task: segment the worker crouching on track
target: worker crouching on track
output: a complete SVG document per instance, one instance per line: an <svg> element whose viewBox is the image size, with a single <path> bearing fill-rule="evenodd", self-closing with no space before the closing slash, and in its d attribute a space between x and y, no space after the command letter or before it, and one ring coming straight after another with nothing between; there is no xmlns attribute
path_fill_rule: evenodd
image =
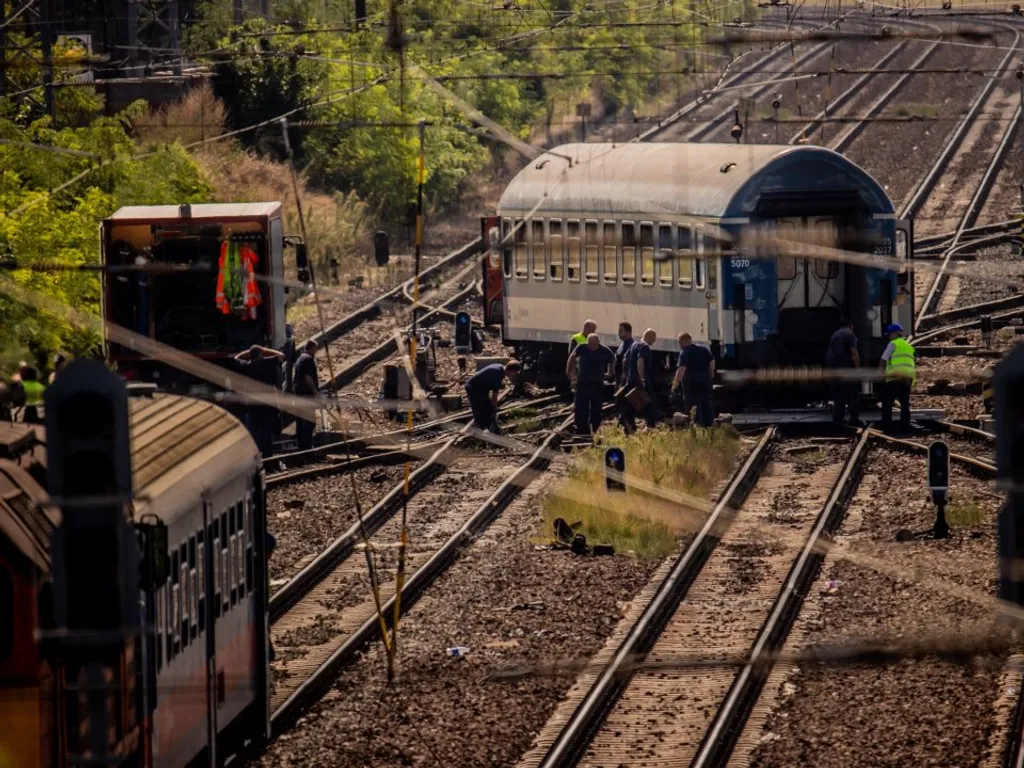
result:
<svg viewBox="0 0 1024 768"><path fill-rule="evenodd" d="M902 337L903 329L899 324L892 324L886 329L890 340L882 355L881 366L886 376L882 392L882 402L881 425L883 429L892 429L892 410L894 402L898 400L900 404L900 427L904 430L910 430L910 393L916 378L915 350L913 346Z"/></svg>
<svg viewBox="0 0 1024 768"><path fill-rule="evenodd" d="M566 376L575 384L574 413L576 434L587 435L596 432L601 423L605 380L611 376L616 357L610 349L602 345L598 333L590 333L585 344L576 346L569 357L566 369Z"/></svg>
<svg viewBox="0 0 1024 768"><path fill-rule="evenodd" d="M506 377L512 385L517 382L521 367L519 361L511 360L503 366L499 363L486 366L477 371L465 384L468 399L473 416L474 425L481 430L488 430L495 434L501 434L496 420L497 410L497 395Z"/></svg>
<svg viewBox="0 0 1024 768"><path fill-rule="evenodd" d="M674 393L682 386L686 412L695 409L695 422L698 426L709 427L714 426L714 413L712 393L715 370L715 359L709 348L693 343L690 333L682 333L677 337L680 349L675 376L672 387Z"/></svg>

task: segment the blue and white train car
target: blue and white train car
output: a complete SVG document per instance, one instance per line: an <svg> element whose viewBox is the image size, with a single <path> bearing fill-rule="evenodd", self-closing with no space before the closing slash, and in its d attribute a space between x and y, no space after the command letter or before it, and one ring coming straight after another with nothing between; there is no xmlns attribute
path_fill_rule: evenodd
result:
<svg viewBox="0 0 1024 768"><path fill-rule="evenodd" d="M712 348L722 369L821 364L828 340L845 316L853 319L865 362L877 361L885 346L884 327L891 322L912 325L913 282L896 261L910 259L911 223L897 220L892 202L874 178L838 153L816 146L733 145L692 143L561 145L533 161L510 182L497 207L501 230L490 238L499 247L503 288L503 335L539 381L557 380L562 374L569 335L579 331L587 318L595 319L604 342L613 346L619 321L631 322L636 337L648 326L658 331L657 351L675 352L677 334L686 331ZM871 255L888 257L879 268L865 263ZM801 243L799 249L780 246L780 241Z"/></svg>

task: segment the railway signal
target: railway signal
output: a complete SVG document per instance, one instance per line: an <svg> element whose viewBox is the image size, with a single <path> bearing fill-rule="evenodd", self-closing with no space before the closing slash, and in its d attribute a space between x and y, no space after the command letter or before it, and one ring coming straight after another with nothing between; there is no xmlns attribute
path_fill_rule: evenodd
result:
<svg viewBox="0 0 1024 768"><path fill-rule="evenodd" d="M604 456L606 475L606 491L622 492L626 492L626 486L623 480L619 479L625 471L625 457L624 452L621 448L613 447L606 450Z"/></svg>
<svg viewBox="0 0 1024 768"><path fill-rule="evenodd" d="M935 538L948 538L949 533L948 524L945 517L945 508L947 503L950 471L949 466L950 459L948 445L941 441L934 441L928 448L928 484L932 501L936 506L936 520L933 532Z"/></svg>
<svg viewBox="0 0 1024 768"><path fill-rule="evenodd" d="M390 257L389 237L386 231L376 231L374 238L374 253L377 266L385 266L389 263Z"/></svg>
<svg viewBox="0 0 1024 768"><path fill-rule="evenodd" d="M1024 605L1024 539L1024 448L1024 346L1018 344L1011 353L996 366L994 374L996 430L997 480L1007 492L1007 501L1000 512L998 523L1000 570L999 598Z"/></svg>
<svg viewBox="0 0 1024 768"><path fill-rule="evenodd" d="M988 315L980 317L980 327L982 340L985 347L991 347L991 345L994 329L992 316Z"/></svg>
<svg viewBox="0 0 1024 768"><path fill-rule="evenodd" d="M472 348L472 319L468 312L463 311L457 313L455 319L455 344L456 352L461 355L468 354Z"/></svg>
<svg viewBox="0 0 1024 768"><path fill-rule="evenodd" d="M47 442L48 486L52 504L61 508L62 519L54 534L52 548L56 625L70 633L81 632L116 633L117 641L123 643L122 629L139 625L138 596L139 551L135 532L125 516L126 505L132 501L132 475L129 442L127 390L124 382L100 362L76 359L44 394Z"/></svg>

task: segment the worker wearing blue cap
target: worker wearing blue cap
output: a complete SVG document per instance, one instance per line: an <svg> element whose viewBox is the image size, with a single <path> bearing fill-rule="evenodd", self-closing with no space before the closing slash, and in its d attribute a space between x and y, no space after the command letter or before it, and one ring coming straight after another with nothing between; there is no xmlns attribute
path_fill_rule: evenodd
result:
<svg viewBox="0 0 1024 768"><path fill-rule="evenodd" d="M882 355L880 367L884 370L885 380L882 392L882 405L881 424L883 429L890 429L892 425L892 410L894 401L898 400L900 405L900 427L907 431L910 426L910 393L916 377L915 351L913 346L903 338L903 327L898 324L892 324L887 327L889 342Z"/></svg>

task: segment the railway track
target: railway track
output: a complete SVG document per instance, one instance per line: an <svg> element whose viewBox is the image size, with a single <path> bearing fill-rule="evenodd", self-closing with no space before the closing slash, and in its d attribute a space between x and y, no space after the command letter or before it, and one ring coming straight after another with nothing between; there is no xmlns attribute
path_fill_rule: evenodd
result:
<svg viewBox="0 0 1024 768"><path fill-rule="evenodd" d="M290 724L326 691L335 677L367 643L380 638L381 628L367 574L366 552L362 544L363 528L381 561L395 562L401 527L397 513L403 506L404 488L400 483L364 515L362 530L357 523L272 597L270 605L271 635L282 661L275 662L275 685L271 700L275 732ZM410 496L406 510L411 547L407 567L408 577L401 591L400 607L407 610L421 593L546 467L572 419L565 419L542 435L539 444L523 463L520 451L491 447L482 452L461 451L469 430L447 441L410 476ZM396 598L394 582L380 583L382 610L390 623Z"/></svg>
<svg viewBox="0 0 1024 768"><path fill-rule="evenodd" d="M604 651L577 681L577 694L550 719L540 743L520 765L550 768L581 765L726 766L738 744L746 750L757 746L760 730L747 725L774 666L775 654L781 651L820 570L826 551L818 545L837 530L858 488L869 451L875 443L919 454L927 453L927 444L906 440L897 440L868 429L841 443L812 444L768 430L748 458L698 534L663 575L657 587L646 590L648 601L617 647ZM993 479L996 467L986 461L954 452L951 459L978 478Z"/></svg>

